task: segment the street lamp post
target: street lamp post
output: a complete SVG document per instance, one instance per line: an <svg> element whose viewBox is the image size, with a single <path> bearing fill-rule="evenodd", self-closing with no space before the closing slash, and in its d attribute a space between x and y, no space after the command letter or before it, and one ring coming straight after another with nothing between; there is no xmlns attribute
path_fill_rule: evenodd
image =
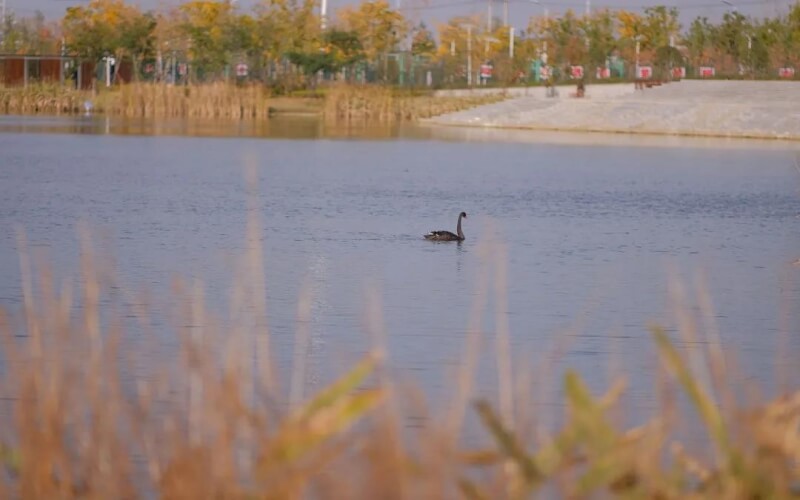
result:
<svg viewBox="0 0 800 500"><path fill-rule="evenodd" d="M467 84L470 88L472 85L472 40L471 36L473 25L471 24L464 24L461 26L467 29Z"/></svg>
<svg viewBox="0 0 800 500"><path fill-rule="evenodd" d="M5 37L6 12L6 0L0 0L3 3L0 3L0 40L4 41Z"/></svg>
<svg viewBox="0 0 800 500"><path fill-rule="evenodd" d="M541 3L540 0L531 0L531 2L542 7L544 16L545 26L545 30L549 24L549 12L547 6ZM543 37L543 61L546 65L547 55L547 41L546 37Z"/></svg>
<svg viewBox="0 0 800 500"><path fill-rule="evenodd" d="M745 37L747 38L748 46L748 70L749 68L751 74L751 78L753 77L754 73L752 62L752 38L749 34L745 33Z"/></svg>

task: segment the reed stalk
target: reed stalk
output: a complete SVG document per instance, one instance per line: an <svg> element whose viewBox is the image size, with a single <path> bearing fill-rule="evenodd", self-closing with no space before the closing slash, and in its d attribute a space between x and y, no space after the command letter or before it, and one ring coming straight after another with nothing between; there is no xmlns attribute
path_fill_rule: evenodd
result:
<svg viewBox="0 0 800 500"><path fill-rule="evenodd" d="M158 304L126 290L94 251L88 230L81 228L82 256L77 288L69 282L57 283L49 267L32 259L24 233L18 234L23 302L19 311L0 311L0 498L429 498L529 498L534 495L580 498L606 496L645 498L796 498L800 491L800 391L797 365L786 367L794 384L778 396L744 404L735 389L736 376L713 332L698 343L711 302L699 286L694 300L681 286L674 289L678 334L672 336L659 326L651 328L658 359L652 370L666 372L659 384L685 396L686 406L666 396L650 418L636 425L620 423L612 416L624 406L626 380L618 377L601 396L592 394L584 380L572 370L560 375L566 411L554 429L530 435L525 423L542 417L530 396L534 388L532 358L511 356L506 291L509 268L504 245L486 241L479 250L481 260L460 368L451 383L453 398L442 405L426 401L384 364L387 357L378 294L371 289L365 321L375 342L358 361L341 369L339 377L312 393L304 391L311 295L304 291L297 304L298 333L288 383L282 385L271 347L265 305L267 284L263 279L263 244L255 193L249 193L247 241L235 276L230 321L222 321L205 302L202 283L176 284L173 291L177 311L158 310ZM495 360L499 384L496 394L477 394L472 380L479 362ZM681 441L673 431L677 417L704 431L710 455L698 454L695 442ZM480 418L484 445L466 448L462 434L467 415ZM155 334L146 328L154 315L174 317L174 324ZM133 314L144 330L131 338L121 318ZM489 305L494 303L495 335L484 332ZM429 423L411 431L403 424L411 414ZM147 373L137 373L134 366L148 365Z"/></svg>
<svg viewBox="0 0 800 500"><path fill-rule="evenodd" d="M120 117L166 119L171 118L194 119L247 120L266 120L275 111L297 111L322 113L326 120L347 123L354 120L385 123L415 121L496 101L502 98L497 96L435 97L426 93L417 94L378 86L335 85L325 89L313 98L302 96L273 99L268 88L258 85L238 85L223 83L181 86L146 83L133 83L94 92L77 90L59 85L38 85L26 87L0 87L0 114L39 115L73 115L87 112Z"/></svg>

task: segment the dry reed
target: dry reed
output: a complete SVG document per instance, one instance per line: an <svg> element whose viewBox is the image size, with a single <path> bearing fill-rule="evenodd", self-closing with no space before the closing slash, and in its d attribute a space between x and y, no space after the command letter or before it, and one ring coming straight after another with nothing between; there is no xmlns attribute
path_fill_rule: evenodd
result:
<svg viewBox="0 0 800 500"><path fill-rule="evenodd" d="M538 416L530 404L532 367L510 356L506 313L507 265L503 245L481 243L481 262L464 354L453 397L444 408L430 407L418 393L384 371L383 328L377 294L371 292L365 315L375 346L336 381L310 397L303 394L310 296L304 291L298 301L295 365L285 393L278 382L266 322L260 227L251 203L246 252L234 276L231 322L223 323L208 312L201 283L176 286L175 334L182 347L173 354L164 354L160 371L131 379L130 366L151 359L158 346L134 347L117 317L117 301L138 303L136 314L147 326L147 302L119 295L118 283L93 253L88 236L84 233L79 298L69 283L58 286L46 267L36 276L23 234L19 238L24 306L19 316L0 312L3 396L14 412L0 412L0 497L14 498L214 498L528 498L538 491L572 499L607 494L647 498L789 498L800 494L800 392L797 387L778 398L748 408L738 407L729 367L719 352L713 325L700 329L711 302L699 286L694 302L680 285L673 285L675 309L684 341L697 347L688 359L661 328L652 329L659 356L661 407L651 420L636 428L624 428L611 417L624 395L625 379L619 378L602 397L593 396L579 376L569 371L564 378L566 413L556 433L527 434ZM492 444L475 450L463 448L462 424L476 397L471 380L486 338L481 328L491 292L495 290L495 338L499 410L483 399L473 405ZM710 459L692 456L686 445L671 438L670 429L678 415L704 427L713 451ZM410 432L401 424L408 413L425 417L430 424ZM681 390L695 409L683 410L669 394ZM698 303L704 315L697 319L689 304Z"/></svg>
<svg viewBox="0 0 800 500"><path fill-rule="evenodd" d="M328 121L344 121L357 120L375 122L413 121L498 101L501 96L434 97L428 94L418 94L377 86L333 85L323 91L320 98L310 99L306 97L272 99L268 87L257 85L238 85L223 83L181 86L146 83L131 83L96 92L76 90L58 85L33 85L26 88L0 87L0 114L78 114L86 112L85 103L90 105L91 112L106 115L139 118L176 118L242 120L265 120L272 112L283 110L322 113Z"/></svg>
<svg viewBox="0 0 800 500"><path fill-rule="evenodd" d="M0 87L0 114L11 114L30 115L35 114L64 115L75 114L83 111L84 102L90 97L91 93L53 84L45 84L36 86L22 87Z"/></svg>
<svg viewBox="0 0 800 500"><path fill-rule="evenodd" d="M499 95L487 95L436 97L427 93L417 94L406 91L397 91L387 87L371 85L360 86L356 85L335 85L326 89L323 113L328 120L413 121L458 111L501 100L506 97Z"/></svg>
<svg viewBox="0 0 800 500"><path fill-rule="evenodd" d="M266 119L269 114L269 93L263 86L253 85L242 86L222 83L215 83L203 85L179 86L137 83L120 86L119 90L99 94L96 105L107 114L131 117L189 118L256 119Z"/></svg>

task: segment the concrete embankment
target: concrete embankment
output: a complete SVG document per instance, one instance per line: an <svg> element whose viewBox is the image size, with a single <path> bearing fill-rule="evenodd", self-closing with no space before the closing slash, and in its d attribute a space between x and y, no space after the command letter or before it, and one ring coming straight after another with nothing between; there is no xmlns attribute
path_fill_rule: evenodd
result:
<svg viewBox="0 0 800 500"><path fill-rule="evenodd" d="M800 82L710 81L685 80L637 91L632 83L587 86L585 99L574 98L575 86L557 87L558 97L547 97L543 87L506 89L509 98L503 101L429 119L427 123L446 125L525 129L583 131L774 139L800 140ZM499 90L480 89L471 91L440 91L444 93L475 92L495 92Z"/></svg>

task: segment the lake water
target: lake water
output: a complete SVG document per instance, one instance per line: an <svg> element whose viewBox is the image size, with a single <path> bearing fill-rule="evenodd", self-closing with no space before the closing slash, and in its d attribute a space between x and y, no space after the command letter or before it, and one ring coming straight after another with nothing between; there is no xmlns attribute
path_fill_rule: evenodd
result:
<svg viewBox="0 0 800 500"><path fill-rule="evenodd" d="M233 273L232 257L245 249L247 212L246 163L256 165L269 323L280 367L291 365L298 296L305 285L312 295L309 357L316 384L339 362L367 349L371 341L364 328L367 298L380 296L391 368L417 382L435 400L449 393L446 376L460 361L481 267L506 261L508 306L499 313L508 320L516 366L551 364L556 375L569 365L585 375L594 389L606 387L611 366L628 376L632 406L647 409L654 404L653 374L654 346L647 326L658 322L674 333L677 325L669 295L670 278L681 278L692 291L698 275L704 275L722 345L736 353L743 377L771 387L779 366L795 388L800 380L795 360L800 359L800 267L790 264L800 257L800 173L793 167L800 144L669 138L556 134L415 127L362 127L343 132L307 119L279 120L266 125L238 125L126 122L96 118L0 118L0 306L19 311L22 297L15 226L24 228L32 248L51 257L57 276L76 276L79 256L78 222L87 221L95 233L95 251L112 258L121 286L130 291L149 290L158 308L169 309L172 277L202 278L212 308L225 312ZM484 358L477 372L479 391L491 395L495 388L493 338L497 300L492 288L484 321ZM431 229L455 230L456 216L466 210L463 244L430 243L421 236ZM165 321L153 323L165 346L175 345ZM556 392L542 394L539 405L558 404Z"/></svg>

